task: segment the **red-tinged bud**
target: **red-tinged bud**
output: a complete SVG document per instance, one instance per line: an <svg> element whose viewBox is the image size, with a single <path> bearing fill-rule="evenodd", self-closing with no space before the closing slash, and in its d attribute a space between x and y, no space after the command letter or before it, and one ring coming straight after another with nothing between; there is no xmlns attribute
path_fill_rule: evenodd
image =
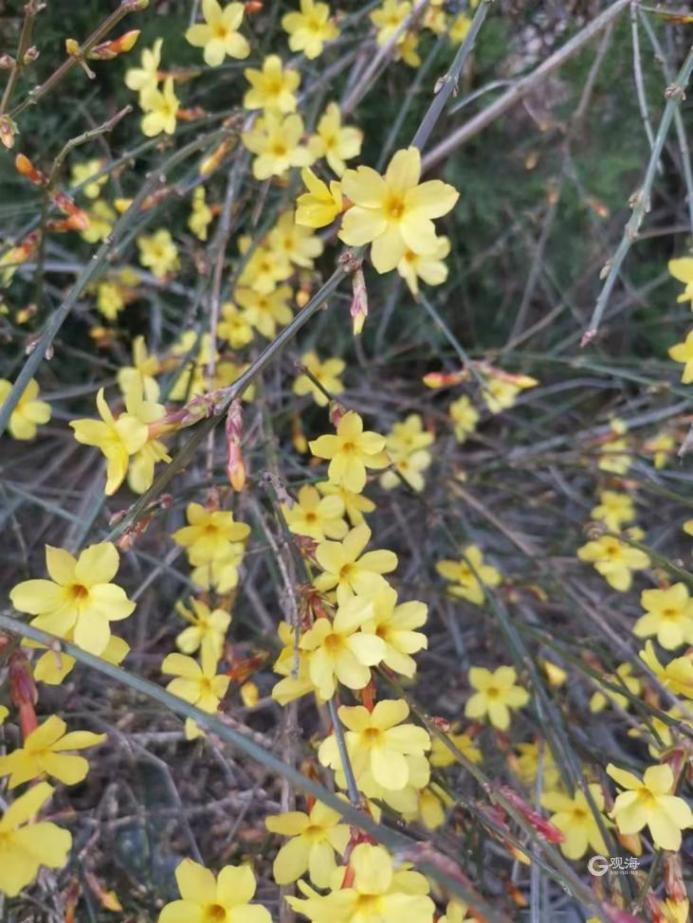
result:
<svg viewBox="0 0 693 923"><path fill-rule="evenodd" d="M680 854L668 852L664 852L664 882L667 895L676 902L680 902L685 900L687 896L686 888L683 879Z"/></svg>
<svg viewBox="0 0 693 923"><path fill-rule="evenodd" d="M240 492L244 488L246 481L246 470L241 448L242 432L242 408L240 400L234 400L231 404L227 413L225 429L227 444L227 473L230 484L234 490Z"/></svg>
<svg viewBox="0 0 693 923"><path fill-rule="evenodd" d="M431 723L444 733L449 734L452 728L451 722L444 718L435 716L431 718Z"/></svg>
<svg viewBox="0 0 693 923"><path fill-rule="evenodd" d="M15 59L10 55L6 53L0 55L0 70L12 70L16 64Z"/></svg>
<svg viewBox="0 0 693 923"><path fill-rule="evenodd" d="M352 275L352 300L350 308L350 313L352 320L352 329L355 336L362 332L368 312L368 298L365 277L361 268L357 268Z"/></svg>
<svg viewBox="0 0 693 923"><path fill-rule="evenodd" d="M521 796L508 786L502 785L496 789L507 800L544 839L551 843L558 844L565 841L565 835L538 812L533 809Z"/></svg>
<svg viewBox="0 0 693 923"><path fill-rule="evenodd" d="M38 699L36 687L29 662L25 655L22 651L17 651L11 656L9 664L9 687L11 700L18 709L23 740L36 728L38 723L36 718L35 705Z"/></svg>
<svg viewBox="0 0 693 923"><path fill-rule="evenodd" d="M90 220L86 212L77 206L74 202L72 198L63 192L56 192L51 198L56 207L67 216L68 222L65 229L82 231L89 227Z"/></svg>
<svg viewBox="0 0 693 923"><path fill-rule="evenodd" d="M511 898L516 906L521 907L526 907L528 903L523 891L511 882L508 882L506 887Z"/></svg>
<svg viewBox="0 0 693 923"><path fill-rule="evenodd" d="M177 118L182 121L187 122L192 122L201 119L207 115L207 111L203 108L199 106L189 108L179 109L177 113Z"/></svg>
<svg viewBox="0 0 693 923"><path fill-rule="evenodd" d="M252 15L257 14L263 10L263 4L262 0L247 0L244 5L246 15Z"/></svg>
<svg viewBox="0 0 693 923"><path fill-rule="evenodd" d="M27 66L35 62L39 58L40 54L39 50L34 46L30 46L26 51L23 58L23 64Z"/></svg>
<svg viewBox="0 0 693 923"><path fill-rule="evenodd" d="M64 893L64 919L65 923L75 923L75 913L81 891L79 881L76 877L72 879Z"/></svg>
<svg viewBox="0 0 693 923"><path fill-rule="evenodd" d="M44 186L47 182L46 176L39 170L35 167L26 155L20 153L15 156L15 166L20 175L27 179L33 184L39 186Z"/></svg>
<svg viewBox="0 0 693 923"><path fill-rule="evenodd" d="M103 42L93 47L89 52L87 57L92 60L111 60L122 54L130 51L137 42L140 35L140 30L130 30L119 37L115 39Z"/></svg>
<svg viewBox="0 0 693 923"><path fill-rule="evenodd" d="M613 923L641 923L642 918L634 915L620 908L615 907L612 905L606 905L602 908L606 917Z"/></svg>
<svg viewBox="0 0 693 923"><path fill-rule="evenodd" d="M12 149L15 142L15 127L11 119L5 115L0 118L0 141L6 149Z"/></svg>
<svg viewBox="0 0 693 923"><path fill-rule="evenodd" d="M219 144L212 153L208 155L200 162L199 171L200 176L206 177L218 168L228 152L231 150L235 142L231 139L226 139Z"/></svg>
<svg viewBox="0 0 693 923"><path fill-rule="evenodd" d="M300 535L293 536L296 545L300 551L301 555L312 560L315 560L315 552L318 544L316 540L308 536Z"/></svg>
<svg viewBox="0 0 693 923"><path fill-rule="evenodd" d="M334 428L337 429L339 423L343 416L347 413L347 409L343 405L336 401L331 401L329 408L329 415L330 421Z"/></svg>
<svg viewBox="0 0 693 923"><path fill-rule="evenodd" d="M374 683L372 677L369 682L360 692L361 701L364 707L370 712L372 712L375 706L375 698L376 692Z"/></svg>
<svg viewBox="0 0 693 923"><path fill-rule="evenodd" d="M458 371L450 373L442 372L432 372L425 375L422 380L424 385L432 389L436 389L453 386L466 381L470 375L464 368Z"/></svg>

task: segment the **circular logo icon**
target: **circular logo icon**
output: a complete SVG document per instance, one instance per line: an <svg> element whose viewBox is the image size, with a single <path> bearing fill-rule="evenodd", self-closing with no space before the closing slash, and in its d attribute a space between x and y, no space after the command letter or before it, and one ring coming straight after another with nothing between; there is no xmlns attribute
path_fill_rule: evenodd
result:
<svg viewBox="0 0 693 923"><path fill-rule="evenodd" d="M609 870L609 861L604 857L599 855L595 855L588 861L588 869L593 876L601 877Z"/></svg>

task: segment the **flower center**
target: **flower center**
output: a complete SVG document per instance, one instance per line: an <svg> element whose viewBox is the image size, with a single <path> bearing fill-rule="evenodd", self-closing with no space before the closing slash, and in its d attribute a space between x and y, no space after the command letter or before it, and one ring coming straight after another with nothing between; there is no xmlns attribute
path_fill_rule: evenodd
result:
<svg viewBox="0 0 693 923"><path fill-rule="evenodd" d="M312 511L310 511L305 514L306 521L310 523L314 523L317 519L316 513Z"/></svg>
<svg viewBox="0 0 693 923"><path fill-rule="evenodd" d="M353 571L354 568L352 563L347 563L340 568L339 575L340 580L348 580Z"/></svg>
<svg viewBox="0 0 693 923"><path fill-rule="evenodd" d="M664 619L670 619L674 620L678 618L679 614L679 610L672 608L666 608L661 611L661 617Z"/></svg>
<svg viewBox="0 0 693 923"><path fill-rule="evenodd" d="M227 919L227 911L222 905L215 903L207 906L205 910L204 923L224 923Z"/></svg>
<svg viewBox="0 0 693 923"><path fill-rule="evenodd" d="M69 589L69 594L75 602L80 602L85 600L89 597L89 592L88 588L80 584L72 584Z"/></svg>
<svg viewBox="0 0 693 923"><path fill-rule="evenodd" d="M287 148L284 142L278 141L273 144L272 149L272 153L277 157L282 157L286 156L287 152Z"/></svg>
<svg viewBox="0 0 693 923"><path fill-rule="evenodd" d="M490 686L486 691L486 696L491 699L497 699L500 695L500 690L494 686Z"/></svg>
<svg viewBox="0 0 693 923"><path fill-rule="evenodd" d="M338 653L344 647L342 635L331 633L324 638L323 645L328 652L332 654Z"/></svg>
<svg viewBox="0 0 693 923"><path fill-rule="evenodd" d="M226 25L220 21L214 25L213 30L215 36L220 39L226 39L228 32Z"/></svg>
<svg viewBox="0 0 693 923"><path fill-rule="evenodd" d="M385 204L384 210L386 217L391 220L396 221L400 219L404 213L405 205L404 200L399 196L393 194Z"/></svg>

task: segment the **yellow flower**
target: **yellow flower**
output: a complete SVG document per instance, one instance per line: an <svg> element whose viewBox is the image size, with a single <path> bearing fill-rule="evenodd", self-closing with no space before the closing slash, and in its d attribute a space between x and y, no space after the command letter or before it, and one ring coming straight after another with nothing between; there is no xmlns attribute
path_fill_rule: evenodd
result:
<svg viewBox="0 0 693 923"><path fill-rule="evenodd" d="M82 551L77 559L63 549L46 546L46 564L50 580L34 579L18 583L9 594L14 609L36 616L30 624L63 639L70 633L78 646L98 656L105 650L111 636L109 622L127 618L135 610L135 604L129 600L123 589L111 582L118 571L119 557L115 546L111 543L94 544Z"/></svg>
<svg viewBox="0 0 693 923"><path fill-rule="evenodd" d="M681 381L687 384L693 382L693 329L687 335L685 340L675 345L669 349L669 354L670 358L679 363L684 364Z"/></svg>
<svg viewBox="0 0 693 923"><path fill-rule="evenodd" d="M337 176L342 176L347 167L345 161L355 158L360 154L364 135L360 129L342 125L341 116L341 111L337 103L332 102L327 107L324 113L318 122L316 133L309 139L309 149L315 160L325 158L331 168Z"/></svg>
<svg viewBox="0 0 693 923"><path fill-rule="evenodd" d="M192 597L190 601L191 610L187 608L181 601L176 604L176 611L191 624L176 637L176 645L181 652L187 655L193 654L200 648L210 648L217 660L221 657L226 633L231 621L231 614L226 610L219 608L213 610L202 600Z"/></svg>
<svg viewBox="0 0 693 923"><path fill-rule="evenodd" d="M552 812L549 821L564 834L565 839L560 845L561 850L566 857L572 860L581 859L589 848L598 854L603 855L607 852L607 847L600 830L599 826L585 795L582 791L577 790L573 798L558 792L546 792L541 799L542 806ZM593 802L600 813L604 810L604 798L601 788L597 783L588 786ZM601 815L603 825L607 824L606 818Z"/></svg>
<svg viewBox="0 0 693 923"><path fill-rule="evenodd" d="M305 167L301 172L303 182L308 192L302 194L296 199L297 207L294 219L298 225L314 228L319 228L331 224L342 211L343 207L340 182L333 180L328 185L317 177L309 167Z"/></svg>
<svg viewBox="0 0 693 923"><path fill-rule="evenodd" d="M282 649L273 666L274 671L283 677L274 687L272 691L272 697L282 706L313 691L314 687L309 677L309 654L297 646L297 631L285 622L281 622L278 627L279 638L283 645Z"/></svg>
<svg viewBox="0 0 693 923"><path fill-rule="evenodd" d="M35 380L31 378L10 416L8 427L10 435L17 440L32 440L36 437L37 426L48 422L51 418L52 408L48 403L37 399L39 394L39 386ZM12 382L0 378L0 409L12 390Z"/></svg>
<svg viewBox="0 0 693 923"><path fill-rule="evenodd" d="M450 251L450 240L446 237L436 238L437 244L435 253L426 255L418 254L408 246L397 267L398 273L405 281L413 295L418 295L419 291L418 281L420 277L426 284L434 286L442 284L446 281L448 274L448 268L444 261Z"/></svg>
<svg viewBox="0 0 693 923"><path fill-rule="evenodd" d="M591 510L590 515L595 519L603 522L610 531L619 532L622 526L635 520L635 510L632 498L628 494L606 490L599 493L599 504Z"/></svg>
<svg viewBox="0 0 693 923"><path fill-rule="evenodd" d="M337 426L337 433L323 435L309 443L312 454L320 458L329 459L328 477L332 483L343 486L355 493L360 493L366 485L366 468L385 468L389 462L384 450L385 446L385 438L377 433L370 431L364 431L362 418L355 412L349 411L341 417Z"/></svg>
<svg viewBox="0 0 693 923"><path fill-rule="evenodd" d="M290 508L283 503L282 511L290 531L295 534L308 536L318 542L322 542L326 539L342 539L348 531L348 527L343 518L344 512L344 502L337 496L329 496L321 497L317 489L310 485L305 485L299 490L297 502Z"/></svg>
<svg viewBox="0 0 693 923"><path fill-rule="evenodd" d="M144 336L138 336L133 339L132 352L133 365L122 367L117 373L117 382L122 394L126 395L141 384L144 390L144 396L147 401L156 402L159 396L159 387L155 377L161 370L161 363L157 357L148 353Z"/></svg>
<svg viewBox="0 0 693 923"><path fill-rule="evenodd" d="M273 54L267 56L263 62L262 70L248 68L244 70L244 75L251 85L251 89L246 92L243 102L244 107L249 110L261 109L266 111L275 110L283 114L294 112L297 106L297 102L295 93L300 83L300 74L295 70L290 68L283 70L282 62L279 56Z"/></svg>
<svg viewBox="0 0 693 923"><path fill-rule="evenodd" d="M693 700L693 653L687 653L671 661L665 666L661 664L656 655L651 641L647 641L644 650L639 652L639 656L648 667L657 677L660 683L675 695L682 695Z"/></svg>
<svg viewBox="0 0 693 923"><path fill-rule="evenodd" d="M109 320L115 320L117 316L126 306L126 302L122 288L116 282L110 281L103 281L98 284L97 289L97 308L101 314Z"/></svg>
<svg viewBox="0 0 693 923"><path fill-rule="evenodd" d="M453 424L453 430L456 441L460 444L465 442L468 436L475 432L480 416L478 412L469 398L463 395L455 401L450 404L448 411Z"/></svg>
<svg viewBox="0 0 693 923"><path fill-rule="evenodd" d="M380 46L385 45L404 22L411 12L412 8L411 1L399 2L399 0L384 0L382 6L370 13L369 17L377 29L376 41Z"/></svg>
<svg viewBox="0 0 693 923"><path fill-rule="evenodd" d="M617 796L611 814L621 834L627 835L637 833L648 825L654 845L662 849L678 851L681 845L681 831L693 826L693 813L685 800L672 794L674 783L673 772L668 764L651 766L646 769L642 780L635 775L610 763L605 770L624 791Z"/></svg>
<svg viewBox="0 0 693 923"><path fill-rule="evenodd" d="M515 760L517 774L523 784L528 787L533 786L536 781L539 770L539 763L541 754L541 763L543 790L553 790L561 788L561 776L552 752L544 743L541 748L537 740L518 744L518 753Z"/></svg>
<svg viewBox="0 0 693 923"><path fill-rule="evenodd" d="M85 758L64 753L68 750L79 750L98 745L107 739L107 735L81 731L66 733L67 727L64 721L53 714L25 738L23 746L4 756L0 756L0 776L10 775L8 786L12 788L36 778L44 773L67 785L77 784L85 778L89 769L89 763Z"/></svg>
<svg viewBox="0 0 693 923"><path fill-rule="evenodd" d="M499 571L491 565L485 564L482 551L476 545L470 545L463 548L461 560L444 560L436 563L436 569L441 576L450 583L447 590L451 595L460 597L477 605L481 605L486 597L484 587L496 587L501 583L502 577Z"/></svg>
<svg viewBox="0 0 693 923"><path fill-rule="evenodd" d="M341 485L336 485L329 481L317 483L317 488L324 496L338 496L343 502L346 514L352 526L360 525L365 522L364 513L371 513L375 508L375 503L361 493L351 491Z"/></svg>
<svg viewBox="0 0 693 923"><path fill-rule="evenodd" d="M190 560L195 565L223 559L228 555L230 543L244 542L250 532L250 528L247 524L236 521L232 512L208 509L197 503L189 503L186 509L187 520L189 524L173 533L172 538L178 544L187 549Z"/></svg>
<svg viewBox="0 0 693 923"><path fill-rule="evenodd" d="M300 0L300 12L291 12L284 15L281 21L282 28L289 34L289 48L295 52L303 52L308 59L312 60L321 55L326 43L338 37L339 31L334 23L330 21L330 7L325 3L315 2L315 0Z"/></svg>
<svg viewBox="0 0 693 923"><path fill-rule="evenodd" d="M683 742L680 734L675 732L688 732L693 731L693 721L685 717L679 708L673 707L664 713L672 720L673 724L653 715L649 716L648 722L629 729L628 736L638 738L644 737L647 741L649 754L656 759L661 759L674 745L679 745Z"/></svg>
<svg viewBox="0 0 693 923"><path fill-rule="evenodd" d="M155 137L162 133L173 135L176 129L177 115L181 103L175 94L173 77L168 77L164 82L162 91L155 86L151 86L142 92L140 99L140 103L145 113L141 121L141 129L143 134L148 137Z"/></svg>
<svg viewBox="0 0 693 923"><path fill-rule="evenodd" d="M619 418L613 417L609 422L611 433L603 439L598 449L599 454L598 467L602 470L610 473L622 475L626 473L632 463L632 457L629 451L629 442L626 434L628 429L627 424Z"/></svg>
<svg viewBox="0 0 693 923"><path fill-rule="evenodd" d="M277 884L284 885L295 881L308 872L310 879L316 887L328 888L336 868L335 853L344 854L351 833L347 824L342 823L338 812L317 801L308 814L294 811L267 817L265 822L269 831L292 838L277 852L273 867L273 875Z"/></svg>
<svg viewBox="0 0 693 923"><path fill-rule="evenodd" d="M323 897L305 885L299 887L308 898L287 897L287 903L296 911L315 923L432 923L435 906L428 896L428 884L424 876L406 869L395 870L390 856L384 847L361 843L354 848L349 859L349 887L343 887L345 870L339 867L332 882L333 891Z"/></svg>
<svg viewBox="0 0 693 923"><path fill-rule="evenodd" d="M250 903L255 894L256 886L255 876L249 866L224 866L216 879L213 873L201 865L186 858L176 867L176 878L181 899L166 904L160 912L157 923L236 923L271 923L270 912L260 905Z"/></svg>
<svg viewBox="0 0 693 923"><path fill-rule="evenodd" d="M140 60L141 66L137 68L130 68L126 71L125 82L128 88L140 94L140 99L148 92L157 87L163 39L157 38L151 49L143 49Z"/></svg>
<svg viewBox="0 0 693 923"><path fill-rule="evenodd" d="M477 667L471 667L468 674L470 685L477 691L468 700L465 707L465 714L467 718L478 719L487 716L493 726L502 731L508 730L510 722L510 710L521 708L529 702L529 694L523 687L516 685L517 674L513 667L501 666L492 672L488 669Z"/></svg>
<svg viewBox="0 0 693 923"><path fill-rule="evenodd" d="M239 306L244 310L246 319L261 334L268 339L274 338L278 326L285 326L293 319L293 313L289 303L293 298L293 292L290 286L283 285L268 293L260 293L250 288L238 288L235 292L235 299Z"/></svg>
<svg viewBox="0 0 693 923"><path fill-rule="evenodd" d="M140 263L151 270L154 276L159 279L164 279L168 275L176 271L179 267L178 250L173 240L170 232L166 229L160 229L151 235L142 235L136 239L140 255Z"/></svg>
<svg viewBox="0 0 693 923"><path fill-rule="evenodd" d="M129 459L143 448L149 437L147 425L135 415L128 413L122 413L115 419L104 397L103 389L99 389L96 401L101 420L81 419L70 422L76 440L82 444L98 447L107 460L107 480L105 490L107 496L114 494L124 479L128 470Z"/></svg>
<svg viewBox="0 0 693 923"><path fill-rule="evenodd" d="M425 634L413 630L424 625L427 619L428 606L423 602L413 601L397 604L397 592L387 584L372 597L373 615L364 625L364 631L375 634L384 641L386 649L383 659L384 665L395 672L409 678L413 677L416 670L416 663L411 655L427 647L427 638Z"/></svg>
<svg viewBox="0 0 693 923"><path fill-rule="evenodd" d="M661 469L666 465L673 453L676 446L676 440L672 434L664 431L647 440L643 446L643 451L649 453L653 453L653 462L656 469Z"/></svg>
<svg viewBox="0 0 693 923"><path fill-rule="evenodd" d="M382 575L396 569L398 561L397 557L392 551L385 549L370 551L363 554L371 536L371 530L364 523L350 530L341 542L333 541L323 541L316 548L315 557L323 572L314 579L314 586L323 593L336 588L339 603L344 601L354 594L366 596L370 600L374 595L387 586L385 579Z"/></svg>
<svg viewBox="0 0 693 923"><path fill-rule="evenodd" d="M466 757L469 762L476 764L480 763L482 759L482 753L467 733L458 733L451 731L445 735L457 749ZM455 755L437 736L433 736L430 759L431 765L435 767L444 768L455 765L458 761Z"/></svg>
<svg viewBox="0 0 693 923"><path fill-rule="evenodd" d="M217 332L219 338L227 341L233 349L239 349L252 341L254 334L253 329L248 312L241 310L232 302L225 302L221 308L221 316Z"/></svg>
<svg viewBox="0 0 693 923"><path fill-rule="evenodd" d="M276 252L275 248L270 247L268 241L265 241L252 252L240 274L239 285L249 287L258 292L264 294L272 292L276 287L278 282L288 279L292 272L291 264L286 254L281 252ZM242 255L246 253L251 244L251 238L244 236L239 239L239 249Z"/></svg>
<svg viewBox="0 0 693 923"><path fill-rule="evenodd" d="M282 115L273 111L267 111L257 119L251 128L241 134L242 141L246 148L257 156L253 159L253 176L259 180L264 180L274 175L283 175L289 168L309 166L312 159L308 149L300 143L304 132L303 120L299 114Z"/></svg>
<svg viewBox="0 0 693 923"><path fill-rule="evenodd" d="M496 414L513 406L522 390L533 388L538 385L538 381L530 376L505 373L493 375L486 381L482 396L490 412Z"/></svg>
<svg viewBox="0 0 693 923"><path fill-rule="evenodd" d="M420 184L421 164L420 152L415 147L395 152L383 178L372 168L362 166L355 170L346 170L342 180L342 191L354 204L343 217L340 239L349 246L360 246L372 242L371 259L377 271L383 273L394 269L403 258L408 248L421 255L434 255L440 247L432 219L445 215L454 207L459 195L453 187L438 180L430 180Z"/></svg>
<svg viewBox="0 0 693 923"><path fill-rule="evenodd" d="M155 466L159 462L169 463L171 459L163 443L150 435L148 430L148 437L145 443L133 456L128 467L128 485L133 492L143 494L153 483ZM140 375L128 381L128 389L125 393L126 412L147 427L160 421L166 415L164 406L144 398L144 378Z"/></svg>
<svg viewBox="0 0 693 923"><path fill-rule="evenodd" d="M51 822L37 822L34 818L53 793L54 787L43 781L30 789L7 807L0 821L0 892L10 897L14 897L35 879L41 866L58 869L66 865L72 842L72 834Z"/></svg>
<svg viewBox="0 0 693 923"><path fill-rule="evenodd" d="M177 653L167 655L161 665L161 672L175 677L166 687L170 693L206 712L211 714L215 713L230 684L230 677L225 674L216 674L218 660L217 652L208 646L202 646L200 664L191 657Z"/></svg>
<svg viewBox="0 0 693 923"><path fill-rule="evenodd" d="M205 190L203 186L198 186L194 191L192 199L192 210L188 220L188 227L197 238L202 241L206 241L208 236L207 228L213 219L213 215L212 211L205 201Z"/></svg>
<svg viewBox="0 0 693 923"><path fill-rule="evenodd" d="M106 239L111 232L115 221L116 215L110 205L105 200L98 200L87 213L89 221L88 226L80 232L80 236L86 241L90 243L95 243Z"/></svg>
<svg viewBox="0 0 693 923"><path fill-rule="evenodd" d="M291 211L287 211L282 214L267 238L267 245L275 260L284 256L292 263L299 267L308 269L314 266L313 260L323 252L324 247L322 241L308 229L297 224Z"/></svg>
<svg viewBox="0 0 693 923"><path fill-rule="evenodd" d="M604 710L609 702L619 709L627 709L630 703L629 697L605 685L591 696L589 706L591 712L597 714ZM605 679L613 686L622 686L633 696L639 695L642 687L638 678L631 675L633 668L631 663L626 662L617 667L615 674L606 674Z"/></svg>
<svg viewBox="0 0 693 923"><path fill-rule="evenodd" d="M328 392L335 395L341 394L345 389L340 377L345 370L345 363L342 359L332 358L321 361L315 352L311 351L302 355L301 360L302 365L306 367L313 377L319 381ZM299 395L311 394L317 406L325 407L328 403L328 398L306 374L300 374L296 379L293 386L293 393Z"/></svg>
<svg viewBox="0 0 693 923"><path fill-rule="evenodd" d="M51 685L59 685L72 670L76 662L75 659L64 653L51 650L47 650L37 661L33 668L33 675L35 680ZM121 638L111 635L105 649L99 654L100 658L111 664L118 665L125 659L130 649L129 645ZM74 641L73 635L74 631L70 631L64 636L65 640Z"/></svg>
<svg viewBox="0 0 693 923"><path fill-rule="evenodd" d="M222 8L216 0L202 0L202 11L205 23L192 25L185 33L186 40L195 47L202 47L204 62L211 67L216 67L222 64L226 56L237 59L246 59L251 51L248 42L238 31L243 19L244 5L238 2L233 2Z"/></svg>
<svg viewBox="0 0 693 923"><path fill-rule="evenodd" d="M439 918L438 923L473 923L474 917L468 916L468 909L467 905L460 901L456 900L451 900L447 905L445 915Z"/></svg>
<svg viewBox="0 0 693 923"><path fill-rule="evenodd" d="M680 302L690 301L693 308L693 257L684 257L670 260L668 264L668 269L674 278L684 283L685 287L683 292L678 296L677 301Z"/></svg>
<svg viewBox="0 0 693 923"><path fill-rule="evenodd" d="M577 553L580 560L594 565L595 569L605 578L611 587L620 592L625 592L629 590L632 584L632 572L650 567L650 560L647 554L636 548L630 546L616 537L605 535L580 547Z"/></svg>
<svg viewBox="0 0 693 923"><path fill-rule="evenodd" d="M455 44L461 44L465 39L471 25L471 19L463 13L460 13L451 24L449 29L448 36L451 42Z"/></svg>
<svg viewBox="0 0 693 923"><path fill-rule="evenodd" d="M433 434L423 429L422 418L417 414L410 414L405 420L394 424L392 429L386 438L386 448L394 470L388 470L380 478L381 485L387 490L402 484L396 472L402 475L410 487L420 492L426 484L421 473L429 467L432 459L431 454L425 450L434 440Z"/></svg>
<svg viewBox="0 0 693 923"><path fill-rule="evenodd" d="M639 618L633 629L634 634L640 638L656 635L658 643L666 650L673 650L685 644L693 644L693 602L684 583L677 583L668 588L644 590L641 594L641 604L647 613Z"/></svg>
<svg viewBox="0 0 693 923"><path fill-rule="evenodd" d="M244 548L243 543L229 543L223 553L219 557L209 561L202 561L198 563L189 555L191 564L194 568L191 574L191 580L197 587L207 590L214 590L221 595L233 589L237 586L239 578L239 567L243 558Z"/></svg>
<svg viewBox="0 0 693 923"><path fill-rule="evenodd" d="M412 31L408 31L398 40L396 51L396 60L402 59L404 63L413 68L418 68L421 64L421 58L418 53L419 37L419 33Z"/></svg>
<svg viewBox="0 0 693 923"><path fill-rule="evenodd" d="M409 708L405 700L380 700L371 711L362 706L349 707L341 706L338 710L339 717L346 728L345 739L353 771L357 779L368 770L376 783L385 789L400 790L408 784L410 771L406 756L423 756L431 747L430 737L424 729L410 723L402 724L409 714ZM322 764L334 768L341 765L336 738L334 733L319 746L319 759Z"/></svg>
<svg viewBox="0 0 693 923"><path fill-rule="evenodd" d="M361 631L362 627L372 614L372 605L360 597L353 597L339 606L333 620L326 618L318 618L312 627L302 637L299 645L301 650L309 653L308 670L310 680L323 700L331 698L338 682L351 689L361 689L367 685L371 677L370 668L381 662L386 652L385 643L375 635Z"/></svg>
<svg viewBox="0 0 693 923"><path fill-rule="evenodd" d="M78 186L83 187L79 190L86 196L91 199L98 199L101 187L108 181L108 175L104 175L90 181L90 178L101 171L104 166L104 161L97 158L75 164L72 169L70 179L70 185L74 187Z"/></svg>

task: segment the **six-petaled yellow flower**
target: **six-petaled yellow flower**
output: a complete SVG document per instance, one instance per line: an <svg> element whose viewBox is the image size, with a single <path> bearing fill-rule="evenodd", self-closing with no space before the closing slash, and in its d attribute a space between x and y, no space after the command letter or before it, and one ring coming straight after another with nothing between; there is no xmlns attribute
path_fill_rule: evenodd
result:
<svg viewBox="0 0 693 923"><path fill-rule="evenodd" d="M468 700L465 707L465 715L469 718L478 719L488 716L491 724L499 730L504 731L509 727L511 710L518 709L527 704L529 697L527 690L516 684L517 675L515 669L509 666L500 666L495 671L473 666L469 671L469 682L475 692Z"/></svg>
<svg viewBox="0 0 693 923"><path fill-rule="evenodd" d="M273 875L277 884L282 885L295 881L308 872L310 879L316 887L328 888L336 868L335 854L343 855L350 837L349 827L342 822L338 812L317 801L308 813L294 811L266 817L266 826L271 832L291 837L274 858Z"/></svg>
<svg viewBox="0 0 693 923"><path fill-rule="evenodd" d="M662 849L676 851L681 847L681 831L693 826L693 813L685 800L673 794L674 776L669 764L656 765L647 768L642 779L632 773L610 763L606 768L607 772L623 790L617 797L611 812L620 833L627 835L637 833L648 825L654 845Z"/></svg>
<svg viewBox="0 0 693 923"><path fill-rule="evenodd" d="M77 559L64 549L46 546L46 564L50 579L33 579L17 584L10 593L11 604L19 611L36 616L31 624L44 631L62 638L71 635L78 646L95 655L101 655L111 638L110 622L125 619L135 610L135 604L129 600L124 590L112 582L119 568L119 557L115 546L110 543L99 543L91 546L82 551Z"/></svg>
<svg viewBox="0 0 693 923"><path fill-rule="evenodd" d="M360 493L366 485L367 468L381 469L387 466L389 461L385 452L385 438L376 432L364 431L362 418L356 412L350 411L342 416L337 425L337 434L326 434L309 443L313 455L330 461L328 476L330 481L356 493Z"/></svg>
<svg viewBox="0 0 693 923"><path fill-rule="evenodd" d="M202 0L202 12L205 22L190 26L185 33L186 40L193 46L203 48L203 57L207 66L214 67L221 65L226 56L237 59L243 59L249 56L250 46L244 36L238 31L244 17L244 5L239 2L233 2L222 8L217 0Z"/></svg>
<svg viewBox="0 0 693 923"><path fill-rule="evenodd" d="M181 898L165 905L159 914L158 923L272 923L270 912L260 905L251 903L256 891L256 881L252 870L248 865L223 867L217 877L205 867L189 859L185 859L176 867L176 880Z"/></svg>
<svg viewBox="0 0 693 923"><path fill-rule="evenodd" d="M38 426L46 423L51 419L52 407L46 402L38 400L39 386L35 380L31 378L10 416L8 427L10 435L17 440L31 440L35 438ZM0 378L0 410L12 390L12 382Z"/></svg>
<svg viewBox="0 0 693 923"><path fill-rule="evenodd" d="M413 147L396 152L383 177L370 167L362 166L355 170L347 170L342 179L342 191L354 204L343 217L340 239L349 246L359 246L371 243L371 259L377 271L383 273L395 269L404 256L408 248L420 255L431 256L439 252L439 244L432 219L444 216L456 205L459 194L453 187L439 180L430 180L420 184L421 158L419 150Z"/></svg>
<svg viewBox="0 0 693 923"><path fill-rule="evenodd" d="M17 748L8 754L0 757L0 776L10 775L8 786L12 788L38 777L44 773L67 785L77 784L85 778L89 769L89 762L83 757L66 752L96 746L106 740L107 734L97 734L85 731L77 731L66 733L67 727L63 720L53 715L27 735L21 748Z"/></svg>

